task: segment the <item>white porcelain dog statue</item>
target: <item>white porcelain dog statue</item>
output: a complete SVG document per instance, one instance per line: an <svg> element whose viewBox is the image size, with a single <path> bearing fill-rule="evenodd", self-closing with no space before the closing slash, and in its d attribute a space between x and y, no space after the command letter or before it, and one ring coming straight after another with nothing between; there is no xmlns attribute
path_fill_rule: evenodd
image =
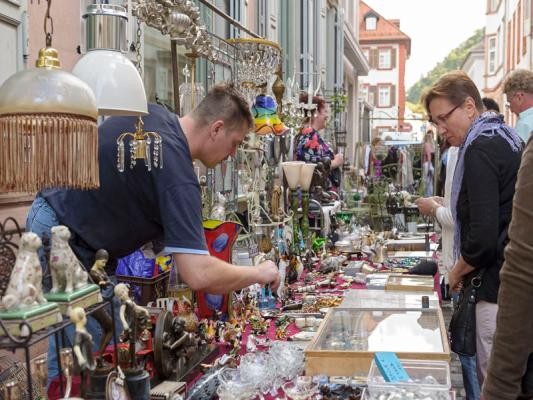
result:
<svg viewBox="0 0 533 400"><path fill-rule="evenodd" d="M4 296L2 299L2 303L6 310L11 311L11 310L27 308L48 302L43 296L42 289L42 270L37 251L42 245L41 239L35 233L27 232L22 235L16 261L10 276L10 280Z"/></svg>
<svg viewBox="0 0 533 400"><path fill-rule="evenodd" d="M50 258L49 262L52 280L52 286L51 293L63 292L66 293L72 293L74 289L78 289L87 285L88 281L88 275L80 261L78 260L68 243L71 235L69 229L65 226L59 225L51 228L52 236Z"/></svg>

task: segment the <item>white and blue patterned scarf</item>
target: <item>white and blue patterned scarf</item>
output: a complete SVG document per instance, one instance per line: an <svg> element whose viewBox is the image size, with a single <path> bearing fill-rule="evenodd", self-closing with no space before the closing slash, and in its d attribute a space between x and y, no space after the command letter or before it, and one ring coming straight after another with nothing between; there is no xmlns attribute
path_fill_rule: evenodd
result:
<svg viewBox="0 0 533 400"><path fill-rule="evenodd" d="M461 225L457 213L457 204L464 174L464 156L468 147L480 136L485 136L490 137L498 135L505 139L514 152L522 151L523 143L516 131L511 127L504 124L502 115L495 114L494 112L484 112L474 121L466 135L465 139L459 150L457 161L452 184L450 206L455 221L454 244L454 256L457 261L460 257L461 237Z"/></svg>

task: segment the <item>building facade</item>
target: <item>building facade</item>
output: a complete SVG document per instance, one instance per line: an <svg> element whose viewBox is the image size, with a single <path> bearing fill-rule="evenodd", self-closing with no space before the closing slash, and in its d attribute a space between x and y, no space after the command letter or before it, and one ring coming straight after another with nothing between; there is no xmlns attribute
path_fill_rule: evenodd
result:
<svg viewBox="0 0 533 400"><path fill-rule="evenodd" d="M405 121L405 71L406 61L410 55L411 39L400 30L400 20L387 20L361 0L360 2L359 17L359 41L370 66L370 71L367 77L362 78L361 90L363 99L374 107L371 119L371 128L372 136L383 135L387 136L386 132L402 132L411 130L410 124Z"/></svg>
<svg viewBox="0 0 533 400"><path fill-rule="evenodd" d="M484 88L485 54L485 41L484 39L474 47L470 51L467 55L461 67L461 68L472 80L478 88L482 96L484 96Z"/></svg>
<svg viewBox="0 0 533 400"><path fill-rule="evenodd" d="M504 107L506 99L503 93L503 85L505 78L511 71L520 68L531 70L533 66L532 35L532 13L531 0L487 0L485 36L484 69L484 80L483 91L485 95L493 98L498 102L507 122L514 126L517 117Z"/></svg>
<svg viewBox="0 0 533 400"><path fill-rule="evenodd" d="M2 55L2 61L0 64L0 85L11 75L25 68L27 63L28 50L27 45L28 41L27 34L28 25L27 16L27 1L0 0L0 51Z"/></svg>

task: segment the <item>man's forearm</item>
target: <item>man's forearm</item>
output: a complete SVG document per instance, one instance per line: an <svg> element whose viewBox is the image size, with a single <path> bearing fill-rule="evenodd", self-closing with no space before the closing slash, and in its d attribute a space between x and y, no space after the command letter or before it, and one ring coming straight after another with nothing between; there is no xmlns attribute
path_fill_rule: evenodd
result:
<svg viewBox="0 0 533 400"><path fill-rule="evenodd" d="M193 290L202 290L214 294L223 294L231 291L240 289L256 283L260 280L260 271L258 266L238 266L230 264L212 256L181 254L173 255L181 277Z"/></svg>

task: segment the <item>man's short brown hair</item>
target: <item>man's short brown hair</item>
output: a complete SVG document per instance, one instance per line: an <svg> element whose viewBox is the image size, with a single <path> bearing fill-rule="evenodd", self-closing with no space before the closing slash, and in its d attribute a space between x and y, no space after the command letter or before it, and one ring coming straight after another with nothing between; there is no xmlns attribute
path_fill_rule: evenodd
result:
<svg viewBox="0 0 533 400"><path fill-rule="evenodd" d="M444 98L448 100L455 106L460 106L469 96L474 100L476 108L479 112L483 112L483 105L479 91L474 83L465 72L458 70L445 73L432 87L423 94L422 101L428 115L430 114L429 109L429 105L435 98Z"/></svg>
<svg viewBox="0 0 533 400"><path fill-rule="evenodd" d="M233 84L229 83L214 85L204 98L190 114L201 125L207 125L221 118L230 130L246 122L248 129L252 129L254 125L254 120L251 113L249 104L240 91L237 90Z"/></svg>
<svg viewBox="0 0 533 400"><path fill-rule="evenodd" d="M520 91L527 93L533 94L533 72L528 70L522 69L518 69L509 73L505 81L503 91L507 96Z"/></svg>

